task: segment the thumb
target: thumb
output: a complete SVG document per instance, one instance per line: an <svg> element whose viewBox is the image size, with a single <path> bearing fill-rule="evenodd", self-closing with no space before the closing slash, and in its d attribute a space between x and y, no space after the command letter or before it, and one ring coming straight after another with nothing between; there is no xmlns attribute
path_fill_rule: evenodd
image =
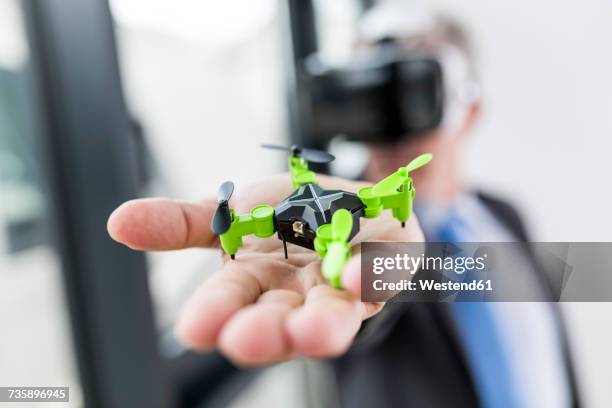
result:
<svg viewBox="0 0 612 408"><path fill-rule="evenodd" d="M359 253L352 256L349 260L345 266L342 276L342 284L344 289L351 293L357 298L361 298L361 256Z"/></svg>

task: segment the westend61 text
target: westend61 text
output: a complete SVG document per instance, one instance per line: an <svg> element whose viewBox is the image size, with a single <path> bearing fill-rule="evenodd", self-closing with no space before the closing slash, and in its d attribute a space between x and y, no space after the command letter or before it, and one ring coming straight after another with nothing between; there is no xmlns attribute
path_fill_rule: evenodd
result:
<svg viewBox="0 0 612 408"><path fill-rule="evenodd" d="M434 280L421 280L417 282L406 280L402 280L395 282L387 282L380 280L373 280L373 288L377 291L403 291L407 290L412 291L416 290L427 291L493 291L492 283L490 279L486 280L481 279L464 282L438 282Z"/></svg>

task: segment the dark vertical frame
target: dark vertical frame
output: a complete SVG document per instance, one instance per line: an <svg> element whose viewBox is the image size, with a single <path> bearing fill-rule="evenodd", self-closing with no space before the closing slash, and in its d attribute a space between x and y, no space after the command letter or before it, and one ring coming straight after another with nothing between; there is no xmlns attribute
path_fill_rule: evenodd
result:
<svg viewBox="0 0 612 408"><path fill-rule="evenodd" d="M308 142L308 124L306 119L308 106L308 89L304 86L302 68L304 58L317 50L317 40L313 5L311 0L286 0L283 5L284 40L284 61L286 76L286 88L289 111L289 121L290 135L293 143L304 145Z"/></svg>
<svg viewBox="0 0 612 408"><path fill-rule="evenodd" d="M376 1L374 0L359 0L360 5L362 13L366 11L375 5Z"/></svg>
<svg viewBox="0 0 612 408"><path fill-rule="evenodd" d="M165 368L158 351L158 337L155 328L144 255L132 251L113 242L106 233L106 220L113 209L122 202L137 195L134 158L129 138L129 123L122 92L110 11L106 0L23 0L31 49L33 69L41 119L43 139L41 145L46 161L51 194L55 239L62 258L64 278L85 405L89 407L172 407Z"/></svg>
<svg viewBox="0 0 612 408"><path fill-rule="evenodd" d="M309 137L310 127L309 119L311 116L309 112L310 106L310 95L308 87L305 83L303 69L304 59L309 55L317 51L318 47L315 12L312 0L286 0L283 4L284 36L285 40L284 61L286 76L286 88L288 108L288 117L291 142L305 147L323 149L327 147L314 137ZM311 168L318 172L328 173L328 165L311 163Z"/></svg>

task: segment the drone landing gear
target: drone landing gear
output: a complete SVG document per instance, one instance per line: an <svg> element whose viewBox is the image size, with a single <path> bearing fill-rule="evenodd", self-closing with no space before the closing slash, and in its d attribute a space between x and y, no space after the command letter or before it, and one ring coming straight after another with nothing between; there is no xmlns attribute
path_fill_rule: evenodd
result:
<svg viewBox="0 0 612 408"><path fill-rule="evenodd" d="M280 235L283 243L284 255L285 259L288 259L288 255L287 244L284 234L281 233Z"/></svg>

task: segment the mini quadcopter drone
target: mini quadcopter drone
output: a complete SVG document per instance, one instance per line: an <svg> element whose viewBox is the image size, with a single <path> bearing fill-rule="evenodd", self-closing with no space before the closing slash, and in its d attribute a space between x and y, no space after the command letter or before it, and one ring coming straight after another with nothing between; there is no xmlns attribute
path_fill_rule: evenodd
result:
<svg viewBox="0 0 612 408"><path fill-rule="evenodd" d="M219 236L222 248L233 259L243 243L242 237L251 234L261 238L271 237L275 232L283 243L285 258L288 258L287 242L316 251L322 258L322 274L334 287L341 288L341 274L350 255L350 241L359 231L360 217L375 218L388 209L392 211L392 215L404 226L411 214L415 190L409 173L426 164L432 159L432 155L428 153L419 156L375 185L362 188L356 193L338 190L326 190L318 184L315 173L309 169L308 163L328 163L336 159L329 152L304 148L294 145L289 147L265 144L264 148L288 151L290 155L288 160L292 184L294 191L275 207L263 204L255 206L248 214L236 214L228 205L234 189L233 182L227 181L218 189L218 206L211 222L211 230Z"/></svg>

